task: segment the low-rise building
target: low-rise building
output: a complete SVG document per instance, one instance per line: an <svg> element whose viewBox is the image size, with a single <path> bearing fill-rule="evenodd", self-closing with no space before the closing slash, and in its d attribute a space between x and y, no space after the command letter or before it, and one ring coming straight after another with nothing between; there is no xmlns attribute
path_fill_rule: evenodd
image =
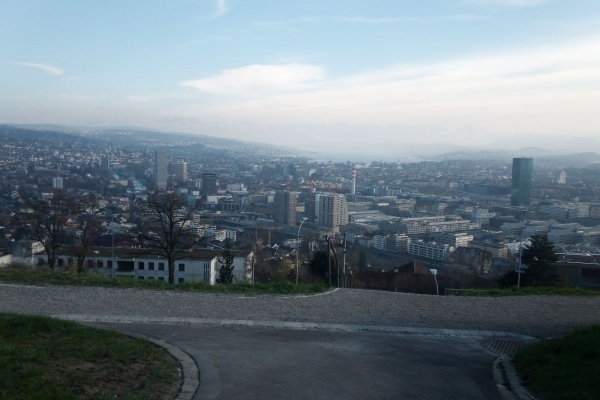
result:
<svg viewBox="0 0 600 400"><path fill-rule="evenodd" d="M443 244L438 244L434 242L424 242L421 240L416 241L411 241L408 245L408 250L409 254L417 256L431 259L439 261L445 261L448 257L450 253L451 249L449 245Z"/></svg>

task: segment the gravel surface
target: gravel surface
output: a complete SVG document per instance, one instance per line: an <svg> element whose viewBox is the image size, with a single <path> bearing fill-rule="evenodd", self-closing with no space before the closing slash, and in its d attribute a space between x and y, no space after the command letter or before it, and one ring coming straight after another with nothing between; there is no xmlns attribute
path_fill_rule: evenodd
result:
<svg viewBox="0 0 600 400"><path fill-rule="evenodd" d="M600 297L534 296L490 297L472 297L436 296L377 291L344 289L330 294L308 297L280 296L258 296L248 297L237 295L182 293L124 289L88 288L56 286L38 287L0 284L0 311L43 315L70 314L163 317L185 317L271 321L316 322L326 323L415 327L506 331L542 337L546 337L564 333L574 328L600 323Z"/></svg>

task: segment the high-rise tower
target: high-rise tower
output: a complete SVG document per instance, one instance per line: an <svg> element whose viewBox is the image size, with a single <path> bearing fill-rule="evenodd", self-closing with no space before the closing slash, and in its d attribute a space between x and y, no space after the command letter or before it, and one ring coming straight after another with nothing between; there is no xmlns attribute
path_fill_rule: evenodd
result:
<svg viewBox="0 0 600 400"><path fill-rule="evenodd" d="M154 183L157 189L163 189L163 190L167 188L167 181L168 177L167 170L168 165L167 154L165 151L155 151L154 178Z"/></svg>
<svg viewBox="0 0 600 400"><path fill-rule="evenodd" d="M213 173L202 173L202 193L205 194L213 194L217 192L217 175Z"/></svg>
<svg viewBox="0 0 600 400"><path fill-rule="evenodd" d="M274 219L276 223L290 225L296 225L296 210L298 193L294 192L284 191L277 191L275 197L274 201L275 205L275 212Z"/></svg>
<svg viewBox="0 0 600 400"><path fill-rule="evenodd" d="M533 158L513 158L511 194L511 206L523 206L530 205L532 176L533 168Z"/></svg>
<svg viewBox="0 0 600 400"><path fill-rule="evenodd" d="M319 193L315 195L315 201L318 212L317 222L319 226L331 228L335 232L340 225L347 225L349 221L348 208L346 198L344 195L332 193Z"/></svg>

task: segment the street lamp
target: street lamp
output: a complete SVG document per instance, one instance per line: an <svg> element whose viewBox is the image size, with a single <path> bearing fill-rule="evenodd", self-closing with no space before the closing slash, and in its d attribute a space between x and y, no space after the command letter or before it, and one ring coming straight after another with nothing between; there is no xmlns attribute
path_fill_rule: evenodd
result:
<svg viewBox="0 0 600 400"><path fill-rule="evenodd" d="M436 276L437 274L437 269L430 269L431 272L434 277L434 278L436 285L436 292L439 297L439 289Z"/></svg>
<svg viewBox="0 0 600 400"><path fill-rule="evenodd" d="M519 246L519 265L517 273L518 275L518 288L520 288L520 284L522 269L522 256L523 236L524 220L524 216L527 211L528 210L524 210L522 211L521 224L521 238Z"/></svg>
<svg viewBox="0 0 600 400"><path fill-rule="evenodd" d="M298 285L299 269L299 240L300 230L303 224L309 218L304 217L298 229L297 241L296 246L296 285Z"/></svg>

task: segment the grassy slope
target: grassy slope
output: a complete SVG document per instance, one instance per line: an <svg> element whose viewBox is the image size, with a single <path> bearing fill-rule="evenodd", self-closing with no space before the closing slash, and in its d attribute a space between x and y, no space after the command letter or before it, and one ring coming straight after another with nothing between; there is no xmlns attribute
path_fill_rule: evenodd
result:
<svg viewBox="0 0 600 400"><path fill-rule="evenodd" d="M600 291L596 291L577 287L568 287L564 288L556 287L521 287L523 288L511 287L513 288L497 289L492 289L486 290L482 289L478 289L458 291L455 295L462 296L504 296L527 295L560 295L583 296L600 296Z"/></svg>
<svg viewBox="0 0 600 400"><path fill-rule="evenodd" d="M118 333L90 328L79 324L47 318L0 313L0 399L45 399L73 399L77 398L98 399L118 398L123 399L158 399L174 395L179 382L178 363L163 350L144 340L134 339Z"/></svg>
<svg viewBox="0 0 600 400"><path fill-rule="evenodd" d="M566 399L573 400L585 400L600 399L600 325L575 331L562 338L551 340L530 346L519 352L514 359L514 363L532 392L540 392L546 400L552 400Z"/></svg>
<svg viewBox="0 0 600 400"><path fill-rule="evenodd" d="M324 284L301 284L297 286L289 282L262 284L257 283L253 285L245 283L226 285L209 285L202 283L186 283L175 285L170 285L165 282L154 280L142 280L125 277L117 278L94 274L85 273L81 274L61 273L56 273L40 271L32 271L13 269L0 269L0 282L11 283L17 283L33 285L62 285L144 289L159 290L168 290L190 292L215 293L273 294L306 294L326 292L330 288Z"/></svg>

